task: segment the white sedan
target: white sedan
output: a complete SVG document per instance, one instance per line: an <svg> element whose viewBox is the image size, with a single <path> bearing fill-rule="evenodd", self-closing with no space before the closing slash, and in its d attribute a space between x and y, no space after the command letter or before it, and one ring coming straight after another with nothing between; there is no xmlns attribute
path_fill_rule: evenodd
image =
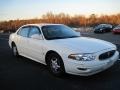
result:
<svg viewBox="0 0 120 90"><path fill-rule="evenodd" d="M110 67L118 60L119 54L117 50L115 45L109 42L97 39L79 36L81 35L79 34L67 26L60 24L29 24L21 27L14 33L10 35L9 40L9 44L12 49L13 53L14 56L18 56L20 55L29 58L33 60L41 63L47 65L51 73L57 76L60 76L66 72L66 73L84 76L87 76L95 74L104 70Z"/></svg>

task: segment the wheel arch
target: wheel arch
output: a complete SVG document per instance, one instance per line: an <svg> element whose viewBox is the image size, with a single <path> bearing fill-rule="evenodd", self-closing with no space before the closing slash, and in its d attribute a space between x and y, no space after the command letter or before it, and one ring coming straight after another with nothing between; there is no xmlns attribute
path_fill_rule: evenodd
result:
<svg viewBox="0 0 120 90"><path fill-rule="evenodd" d="M57 52L53 50L49 50L45 55L45 63L48 64L48 59L47 59L50 54L53 53L54 53L60 56L61 59L63 60L60 54Z"/></svg>
<svg viewBox="0 0 120 90"><path fill-rule="evenodd" d="M15 45L16 46L15 42L13 40L11 43L11 48Z"/></svg>

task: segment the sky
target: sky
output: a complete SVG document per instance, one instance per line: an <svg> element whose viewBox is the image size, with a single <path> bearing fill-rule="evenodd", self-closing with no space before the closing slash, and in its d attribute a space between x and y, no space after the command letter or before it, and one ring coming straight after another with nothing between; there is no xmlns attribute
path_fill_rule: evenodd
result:
<svg viewBox="0 0 120 90"><path fill-rule="evenodd" d="M98 14L96 15L106 14L108 15L120 13L120 0L0 0L0 21L9 20L21 19L25 19L40 18L42 15L47 13L48 12L53 12L55 14L61 13L61 12L72 15L76 15L76 14L88 16L91 14Z"/></svg>

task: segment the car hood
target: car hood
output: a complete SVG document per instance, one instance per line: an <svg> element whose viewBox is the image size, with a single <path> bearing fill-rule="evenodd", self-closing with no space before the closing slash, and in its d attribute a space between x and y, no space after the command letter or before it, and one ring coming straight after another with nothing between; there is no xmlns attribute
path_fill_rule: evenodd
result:
<svg viewBox="0 0 120 90"><path fill-rule="evenodd" d="M103 50L112 48L116 48L117 47L113 44L109 42L102 40L92 38L86 37L78 37L80 38L75 38L61 39L53 40L54 43L57 43L53 45L57 45L56 44L59 46L62 46L70 49L73 50L77 51L79 53L93 53Z"/></svg>

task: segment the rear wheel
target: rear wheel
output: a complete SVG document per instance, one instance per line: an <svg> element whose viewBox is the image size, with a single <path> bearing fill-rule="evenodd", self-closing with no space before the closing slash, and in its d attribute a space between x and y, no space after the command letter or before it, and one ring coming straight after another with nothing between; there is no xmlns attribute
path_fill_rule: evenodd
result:
<svg viewBox="0 0 120 90"><path fill-rule="evenodd" d="M51 73L56 76L62 76L64 74L65 70L64 71L64 66L63 62L61 58L58 54L54 53L53 53L49 55L47 59L48 59L48 67Z"/></svg>
<svg viewBox="0 0 120 90"><path fill-rule="evenodd" d="M19 55L17 48L15 44L13 44L12 47L12 52L14 56L18 57Z"/></svg>

